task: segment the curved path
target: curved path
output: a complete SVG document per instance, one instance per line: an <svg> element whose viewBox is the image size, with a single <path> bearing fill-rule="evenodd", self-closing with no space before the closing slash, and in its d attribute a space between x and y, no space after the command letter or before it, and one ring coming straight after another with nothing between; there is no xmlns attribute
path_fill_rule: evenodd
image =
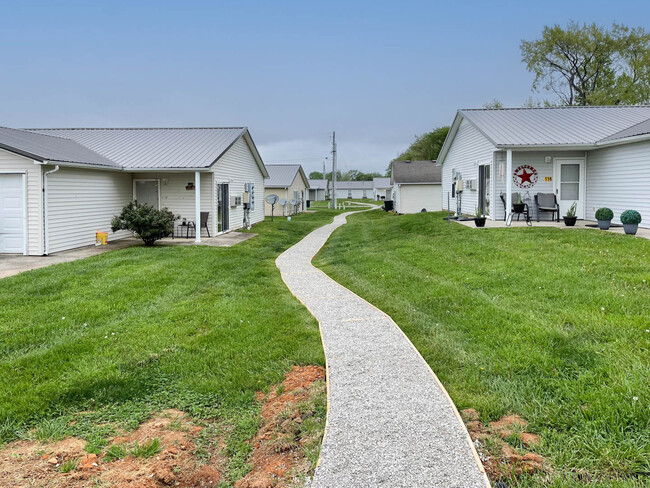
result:
<svg viewBox="0 0 650 488"><path fill-rule="evenodd" d="M319 321L327 361L328 407L327 425L319 463L313 481L313 488L402 487L454 487L463 488L486 487L489 483L459 415L447 393L422 357L390 317L330 278L311 264L312 258L325 243L334 230L345 223L348 212L335 217L334 222L317 229L277 258L276 263L288 288L311 312Z"/></svg>

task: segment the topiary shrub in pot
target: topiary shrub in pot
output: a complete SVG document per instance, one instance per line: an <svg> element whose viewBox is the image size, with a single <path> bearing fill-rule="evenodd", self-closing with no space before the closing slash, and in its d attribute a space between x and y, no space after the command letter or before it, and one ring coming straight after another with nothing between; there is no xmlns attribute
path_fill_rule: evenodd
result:
<svg viewBox="0 0 650 488"><path fill-rule="evenodd" d="M607 207L603 207L598 209L595 213L595 217L598 222L598 227L602 230L607 230L610 228L611 222L614 216L613 211Z"/></svg>
<svg viewBox="0 0 650 488"><path fill-rule="evenodd" d="M626 234L635 235L638 229L638 225L642 220L641 216L639 212L635 210L625 210L621 215L620 219L623 225Z"/></svg>
<svg viewBox="0 0 650 488"><path fill-rule="evenodd" d="M153 246L155 241L167 236L172 235L174 228L174 222L179 218L166 208L159 210L149 204L143 203L131 202L123 208L121 214L113 217L111 224L111 228L113 232L120 230L128 230L134 233L135 236L143 240L145 246Z"/></svg>

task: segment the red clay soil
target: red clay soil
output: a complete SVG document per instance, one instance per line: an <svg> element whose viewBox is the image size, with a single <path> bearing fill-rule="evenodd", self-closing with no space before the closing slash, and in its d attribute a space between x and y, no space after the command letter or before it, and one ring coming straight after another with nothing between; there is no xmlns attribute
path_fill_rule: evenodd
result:
<svg viewBox="0 0 650 488"><path fill-rule="evenodd" d="M461 413L470 435L478 451L486 471L492 481L507 479L513 480L525 474L532 474L536 472L550 472L549 463L540 455L529 450L536 447L540 442L539 436L525 431L528 422L516 414L509 414L494 422L484 425L480 422L478 413L473 409L465 409ZM520 447L513 446L509 443L516 439L520 441Z"/></svg>
<svg viewBox="0 0 650 488"><path fill-rule="evenodd" d="M71 488L102 486L114 488L160 488L172 486L187 488L217 487L226 469L227 460L221 452L224 446L223 439L218 439L210 457L210 464L202 464L194 454L196 438L202 428L193 424L191 420L184 412L177 410L165 410L129 433L111 440L108 447L120 444L130 447L135 441L141 445L155 439L160 441L160 451L150 458L136 458L132 456L107 462L104 457L84 452L86 441L72 437L58 442L17 441L0 448L0 488L32 487ZM287 374L281 391L274 387L266 399L262 394L257 397L263 402L261 410L262 427L252 441L253 447L251 462L254 470L234 485L240 488L279 488L291 486L291 481L300 473L307 473L311 467L300 447L303 440L295 436L296 428L301 422L300 403L309 400L314 382L324 379L324 368L312 366L294 368ZM63 463L76 461L76 466L67 473L61 473Z"/></svg>
<svg viewBox="0 0 650 488"><path fill-rule="evenodd" d="M315 382L324 380L325 372L322 367L314 366L295 367L287 375L281 387L272 390L268 396L259 395L258 399L263 402L261 412L261 420L262 426L253 440L253 454L251 460L254 467L245 477L235 483L235 488L285 488L293 485L294 480L298 474L305 473L310 469L309 462L305 459L302 447L310 439L302 439L296 436L304 419L310 412L301 412L300 404L308 401L312 393L312 386Z"/></svg>

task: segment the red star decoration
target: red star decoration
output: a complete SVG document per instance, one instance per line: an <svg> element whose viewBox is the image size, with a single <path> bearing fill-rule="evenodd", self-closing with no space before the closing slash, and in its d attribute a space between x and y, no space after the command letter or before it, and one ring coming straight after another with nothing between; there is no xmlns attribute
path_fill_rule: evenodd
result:
<svg viewBox="0 0 650 488"><path fill-rule="evenodd" d="M525 168L522 168L522 170L521 174L517 175L521 180L520 184L522 184L527 181L527 182L532 183L531 178L531 177L533 173L527 173Z"/></svg>

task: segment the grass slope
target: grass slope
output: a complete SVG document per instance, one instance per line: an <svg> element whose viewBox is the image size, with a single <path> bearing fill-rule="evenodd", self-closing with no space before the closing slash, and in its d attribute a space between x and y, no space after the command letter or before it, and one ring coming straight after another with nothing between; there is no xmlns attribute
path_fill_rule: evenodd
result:
<svg viewBox="0 0 650 488"><path fill-rule="evenodd" d="M316 213L302 214L289 222L280 218L254 226L258 236L229 249L203 246L135 247L33 271L0 281L0 443L12 440L35 426L37 438L54 439L74 433L101 445L111 428L101 426L108 421L132 429L154 411L172 407L187 411L194 416L224 418L234 425L233 442L245 449L244 442L256 431L258 410L254 400L254 393L280 381L293 364L325 364L316 321L287 290L274 263L278 255L313 229L331 221L335 211L322 210Z"/></svg>
<svg viewBox="0 0 650 488"><path fill-rule="evenodd" d="M519 480L520 486L647 486L650 467L650 241L595 231L538 228L512 229L472 229L442 221L442 213L397 216L375 211L349 217L349 224L336 231L315 262L330 275L392 316L414 343L443 382L459 409L477 408L483 421L492 421L509 412L520 413L543 439L539 452L551 459L555 471L548 477Z"/></svg>

